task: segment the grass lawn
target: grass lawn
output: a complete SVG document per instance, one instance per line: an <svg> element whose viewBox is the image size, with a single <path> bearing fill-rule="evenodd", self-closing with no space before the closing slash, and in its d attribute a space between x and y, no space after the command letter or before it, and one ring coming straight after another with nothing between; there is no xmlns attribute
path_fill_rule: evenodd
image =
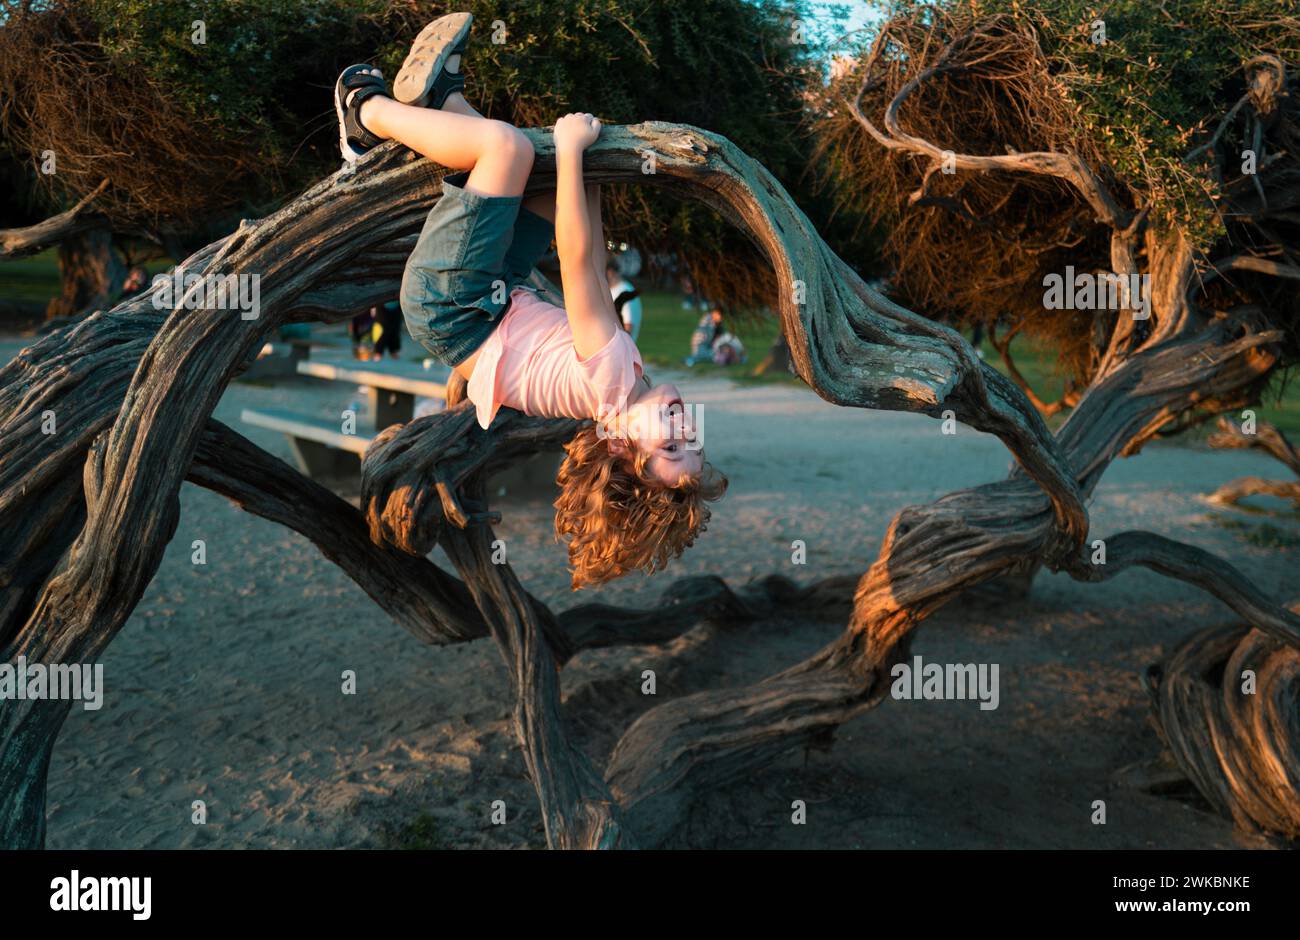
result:
<svg viewBox="0 0 1300 940"><path fill-rule="evenodd" d="M683 309L681 294L647 291L641 295L643 303L643 321L637 345L647 365L682 368L684 357L689 354L691 335L704 313L698 309ZM692 367L693 371L706 376L728 376L739 382L786 382L803 384L796 376L778 371L761 377L752 376L752 371L764 358L779 332L777 322L773 317L750 321L729 323L728 329L740 338L746 349L747 361L740 366L724 367L706 363Z"/></svg>
<svg viewBox="0 0 1300 940"><path fill-rule="evenodd" d="M696 310L682 310L680 295L647 291L643 296L644 318L638 345L647 364L680 367L684 356L689 352L690 336L703 312ZM740 367L721 367L710 364L694 366L703 375L730 377L740 382L801 382L795 376L776 372L762 377L752 376L751 371L764 357L777 334L777 324L773 318L748 323L732 324L732 329L745 345L749 360ZM1055 401L1064 389L1065 380L1056 370L1056 355L1049 349L1037 347L1021 337L1015 337L1010 350L1019 370L1042 400ZM1258 419L1273 423L1294 441L1300 441L1300 383L1294 381L1288 384L1279 402L1277 394L1266 396L1265 403L1256 409ZM995 348L986 339L981 348L987 361L1001 371L1006 372ZM1064 420L1064 414L1050 422L1054 427ZM1207 427L1189 433L1208 433Z"/></svg>
<svg viewBox="0 0 1300 940"><path fill-rule="evenodd" d="M29 303L38 302L43 304L59 293L59 282L56 250L49 249L38 254L7 261L0 262L0 300L4 301Z"/></svg>
<svg viewBox="0 0 1300 940"><path fill-rule="evenodd" d="M52 248L34 255L0 262L0 301L45 304L59 293L59 280L57 250ZM174 263L167 259L157 259L144 265L150 276L170 270Z"/></svg>

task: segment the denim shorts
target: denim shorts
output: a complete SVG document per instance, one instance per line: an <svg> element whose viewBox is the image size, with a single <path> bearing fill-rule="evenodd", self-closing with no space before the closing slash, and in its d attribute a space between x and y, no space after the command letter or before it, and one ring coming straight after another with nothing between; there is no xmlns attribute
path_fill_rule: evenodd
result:
<svg viewBox="0 0 1300 940"><path fill-rule="evenodd" d="M548 249L554 236L554 224L522 206L522 196L483 196L463 189L468 173L457 173L443 179L443 194L429 214L405 269L399 298L409 333L437 360L453 368L471 355L493 332L508 307L510 291L527 280L533 268Z"/></svg>

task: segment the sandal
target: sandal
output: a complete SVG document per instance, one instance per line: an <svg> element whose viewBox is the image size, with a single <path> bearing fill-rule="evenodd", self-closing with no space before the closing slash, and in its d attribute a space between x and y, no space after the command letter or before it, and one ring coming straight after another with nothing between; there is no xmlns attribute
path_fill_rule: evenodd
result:
<svg viewBox="0 0 1300 940"><path fill-rule="evenodd" d="M428 24L416 38L394 84L394 96L401 103L440 110L449 94L464 89L464 74L459 70L455 73L446 72L445 65L452 55L464 55L473 18L470 13L453 13L441 17Z"/></svg>
<svg viewBox="0 0 1300 940"><path fill-rule="evenodd" d="M371 74L375 67L365 64L351 65L341 73L335 87L334 96L336 113L338 117L340 150L344 159L350 163L385 140L372 133L361 124L359 115L362 102L375 95L389 96L387 87L381 75Z"/></svg>

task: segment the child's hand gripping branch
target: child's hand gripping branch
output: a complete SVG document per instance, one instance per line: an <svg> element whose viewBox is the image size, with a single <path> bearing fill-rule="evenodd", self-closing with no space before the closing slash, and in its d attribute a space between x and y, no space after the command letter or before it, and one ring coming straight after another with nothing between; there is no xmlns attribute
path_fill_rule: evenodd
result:
<svg viewBox="0 0 1300 940"><path fill-rule="evenodd" d="M604 238L600 239L600 260L594 245L593 233L591 210L583 173L583 152L599 138L601 122L588 113L571 113L558 120L554 128L554 135L557 171L556 186L556 242L566 309L576 352L580 358L589 358L609 343L617 329L611 298L603 280Z"/></svg>
<svg viewBox="0 0 1300 940"><path fill-rule="evenodd" d="M671 383L650 388L637 347L619 324L605 280L605 245L598 187L584 184L582 155L600 137L600 122L589 114L568 114L555 124L557 190L523 199L534 156L529 138L508 124L484 118L464 99L461 66L473 17L462 12L438 18L419 34L395 84L398 100L389 97L382 76L370 66L354 65L341 74L334 93L343 155L353 161L388 137L457 172L443 180L443 195L431 211L405 271L400 299L410 333L436 357L464 376L481 426L487 429L502 405L530 415L595 419L566 445L555 524L557 537L567 541L574 588L606 582L634 570L656 571L691 545L710 518L706 501L721 497L727 481L704 461L695 420L685 414L680 392ZM554 237L559 255L565 308L550 305L526 282Z"/></svg>

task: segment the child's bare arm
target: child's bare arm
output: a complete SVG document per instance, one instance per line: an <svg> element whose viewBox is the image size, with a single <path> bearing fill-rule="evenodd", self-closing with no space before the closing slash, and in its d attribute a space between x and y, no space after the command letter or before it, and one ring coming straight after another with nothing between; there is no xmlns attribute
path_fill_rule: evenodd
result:
<svg viewBox="0 0 1300 940"><path fill-rule="evenodd" d="M589 114L569 114L557 121L555 131L557 175L556 186L556 238L566 310L577 354L584 359L599 351L613 338L617 326L609 311L611 303L603 273L598 279L594 266L595 252L591 218L582 168L583 152L599 135L600 123Z"/></svg>
<svg viewBox="0 0 1300 940"><path fill-rule="evenodd" d="M613 304L613 298L610 293L606 276L606 266L608 261L607 240L603 226L603 215L601 199L601 188L599 184L587 183L586 190L588 212L593 239L592 264L597 279L605 288L603 295L607 312L618 328L622 328L622 323Z"/></svg>

